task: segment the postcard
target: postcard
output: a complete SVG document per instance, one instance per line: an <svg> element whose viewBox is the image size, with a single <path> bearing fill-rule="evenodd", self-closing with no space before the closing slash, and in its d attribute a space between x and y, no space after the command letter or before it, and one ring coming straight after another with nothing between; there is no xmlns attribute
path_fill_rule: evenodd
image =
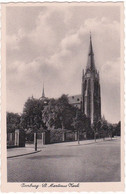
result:
<svg viewBox="0 0 126 194"><path fill-rule="evenodd" d="M1 133L2 151L1 157L2 161L1 178L2 184L1 188L3 192L68 192L80 192L124 191L124 7L123 2L108 2L104 3L100 2L90 3L83 2L69 3L56 3L12 3L2 4L2 44L1 48L2 66L2 129Z"/></svg>

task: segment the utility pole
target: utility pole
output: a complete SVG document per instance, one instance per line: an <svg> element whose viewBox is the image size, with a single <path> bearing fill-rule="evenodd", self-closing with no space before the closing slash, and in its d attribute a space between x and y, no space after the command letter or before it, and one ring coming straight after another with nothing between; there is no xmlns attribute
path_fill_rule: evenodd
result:
<svg viewBox="0 0 126 194"><path fill-rule="evenodd" d="M96 130L94 133L95 143L96 141Z"/></svg>
<svg viewBox="0 0 126 194"><path fill-rule="evenodd" d="M36 129L36 133L35 144L35 151L37 151L37 131Z"/></svg>
<svg viewBox="0 0 126 194"><path fill-rule="evenodd" d="M79 124L77 127L77 136L78 144L80 144L80 141L79 134L80 136L79 131ZM79 114L77 109L76 112L76 119L75 117L76 121L77 123L78 121L79 115L77 114Z"/></svg>
<svg viewBox="0 0 126 194"><path fill-rule="evenodd" d="M78 134L78 144L80 144L79 137L79 129L77 130Z"/></svg>
<svg viewBox="0 0 126 194"><path fill-rule="evenodd" d="M35 151L37 151L37 118L36 115L34 119L35 125L35 135L36 133L35 142Z"/></svg>

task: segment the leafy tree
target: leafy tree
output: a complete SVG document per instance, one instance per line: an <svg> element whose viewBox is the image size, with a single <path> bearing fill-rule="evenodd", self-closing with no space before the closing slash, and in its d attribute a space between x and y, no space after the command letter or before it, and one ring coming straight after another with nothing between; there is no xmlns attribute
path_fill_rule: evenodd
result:
<svg viewBox="0 0 126 194"><path fill-rule="evenodd" d="M12 113L7 112L7 132L10 133L15 131L15 129L19 129L20 127L20 123L21 117L18 113L14 113L10 112Z"/></svg>
<svg viewBox="0 0 126 194"><path fill-rule="evenodd" d="M42 117L48 129L50 130L55 128L56 129L69 130L73 131L77 131L78 135L78 143L79 141L79 133L82 132L86 132L86 135L87 133L89 137L90 129L90 119L85 116L79 109L75 107L70 104L69 103L67 95L62 95L60 98L56 99L51 99L48 105L48 106L45 107L42 113Z"/></svg>
<svg viewBox="0 0 126 194"><path fill-rule="evenodd" d="M83 115L81 111L78 109L76 111L76 115L73 119L73 121L72 125L73 125L75 130L77 130L77 135L78 143L79 145L80 137L80 132L84 132L85 131L86 132L89 126L87 127L88 122L86 121L88 121L85 115Z"/></svg>
<svg viewBox="0 0 126 194"><path fill-rule="evenodd" d="M106 119L105 121L105 118L102 118L101 121L101 125L100 132L103 138L104 139L106 139L104 138L108 136L111 137L112 140L113 135L114 137L116 125L114 124L109 123Z"/></svg>
<svg viewBox="0 0 126 194"><path fill-rule="evenodd" d="M100 134L101 130L101 124L102 126L101 121L100 119L98 122L94 122L93 130L94 132L94 138L96 142L96 137Z"/></svg>
<svg viewBox="0 0 126 194"><path fill-rule="evenodd" d="M120 136L121 134L121 122L120 121L115 125L116 126L112 128L114 128L114 133L116 136Z"/></svg>
<svg viewBox="0 0 126 194"><path fill-rule="evenodd" d="M105 122L102 122L101 126L101 130L103 139L104 141L106 136L107 136L108 132L108 125L107 121L103 121Z"/></svg>
<svg viewBox="0 0 126 194"><path fill-rule="evenodd" d="M111 140L114 134L114 129L112 124L110 123L108 123L108 134L111 138Z"/></svg>
<svg viewBox="0 0 126 194"><path fill-rule="evenodd" d="M62 95L59 99L55 100L56 99L51 99L48 105L48 106L45 107L42 113L42 117L44 122L45 122L48 129L54 128L59 129L57 128L68 129L72 129L72 125L73 117L75 116L76 112L76 108L69 104L67 95Z"/></svg>
<svg viewBox="0 0 126 194"><path fill-rule="evenodd" d="M39 130L44 128L45 127L42 119L42 110L43 110L45 105L44 102L44 101L36 99L32 97L33 98L28 98L28 99L25 103L22 116L21 121L21 123L22 127L28 130L30 128L33 130L31 131L36 131L36 129L40 129Z"/></svg>
<svg viewBox="0 0 126 194"><path fill-rule="evenodd" d="M45 106L42 112L42 119L48 129L52 128L54 125L55 129L58 123L56 119L56 112L55 108L56 104L56 100L55 99L51 99L48 105L49 106Z"/></svg>

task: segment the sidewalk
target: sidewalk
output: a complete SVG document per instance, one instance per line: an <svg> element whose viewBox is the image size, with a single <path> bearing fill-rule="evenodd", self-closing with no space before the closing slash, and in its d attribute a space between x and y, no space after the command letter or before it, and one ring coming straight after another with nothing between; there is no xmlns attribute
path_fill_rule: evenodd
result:
<svg viewBox="0 0 126 194"><path fill-rule="evenodd" d="M36 153L34 144L26 144L26 146L22 148L13 148L7 149L7 158L10 158L17 157L25 155L34 154L41 151L43 148L48 150L58 148L60 149L64 147L75 146L79 145L77 141L69 142L56 143L52 144L42 145L40 140L38 140L38 146L37 150L38 150ZM80 141L80 145L82 145L93 144L107 141L117 140L120 137L115 137L111 139L113 140L110 139L112 138L104 138L106 139L104 140L102 139L98 139L97 138L96 143L94 139L90 140L84 140Z"/></svg>
<svg viewBox="0 0 126 194"><path fill-rule="evenodd" d="M44 150L42 149L46 149L48 150L56 148L56 149L60 149L65 147L74 146L78 145L78 143L77 141L63 142L58 143L54 143L50 144L42 145L41 140L38 140L38 147L37 145L38 149ZM80 140L80 144L79 145L83 145L94 144L102 142L109 141L116 140L120 137L116 137L112 138L113 139L109 138L105 138L105 140L101 139L96 139L96 143L94 139L88 140ZM26 148L32 148L32 149L34 148L34 144L26 144Z"/></svg>
<svg viewBox="0 0 126 194"><path fill-rule="evenodd" d="M111 139L113 140L110 139L112 138L108 137L107 138L106 137L104 141L102 137L101 139L96 139L96 143L94 139L88 140L81 140L79 141L80 145L93 144L100 142L110 141L115 140L119 139L119 137L115 137ZM51 147L49 148L53 147L57 147L55 146L59 147L70 146L78 145L78 142L77 141L73 141L69 142L66 142L56 143L45 145L42 146L47 148L48 146L48 148Z"/></svg>
<svg viewBox="0 0 126 194"><path fill-rule="evenodd" d="M38 151L34 151L36 150L34 148L30 148L29 146L29 148L25 147L21 148L22 147L18 148L13 148L7 149L7 158L11 158L25 155L33 154L41 151L39 148Z"/></svg>

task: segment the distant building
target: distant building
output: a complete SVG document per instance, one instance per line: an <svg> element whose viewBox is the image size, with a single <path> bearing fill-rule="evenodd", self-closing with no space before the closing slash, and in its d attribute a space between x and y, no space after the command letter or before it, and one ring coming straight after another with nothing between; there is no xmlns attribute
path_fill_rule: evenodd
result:
<svg viewBox="0 0 126 194"><path fill-rule="evenodd" d="M40 100L45 100L46 99L44 89L44 83L43 85L42 96L41 95Z"/></svg>
<svg viewBox="0 0 126 194"><path fill-rule="evenodd" d="M98 121L101 120L101 99L100 84L99 73L96 68L95 65L94 55L92 43L91 34L90 37L89 50L87 63L85 72L85 74L83 69L82 78L82 93L78 95L69 96L68 99L70 104L74 105L73 106L78 108L81 109L84 114L89 118L90 118L91 124L93 124ZM44 101L45 105L48 104L48 98L45 97L44 86L43 84L43 89L41 98L39 99Z"/></svg>
<svg viewBox="0 0 126 194"><path fill-rule="evenodd" d="M82 95L72 95L74 96L70 96L68 97L69 103L73 105L73 106L78 108L81 109L82 105Z"/></svg>
<svg viewBox="0 0 126 194"><path fill-rule="evenodd" d="M90 36L90 44L89 48L88 59L85 74L83 69L82 82L82 112L86 115L91 119L91 123L92 125L95 121L96 122L101 119L101 98L100 89L99 72L96 70L95 63L93 49L91 35Z"/></svg>
<svg viewBox="0 0 126 194"><path fill-rule="evenodd" d="M96 69L95 65L93 48L92 43L91 34L90 37L90 43L89 48L88 59L85 74L83 69L82 80L82 94L79 95L69 96L69 103L76 107L77 107L82 110L82 111L86 116L90 118L91 122L91 124L100 120L101 118L101 99L100 86L99 73Z"/></svg>
<svg viewBox="0 0 126 194"><path fill-rule="evenodd" d="M43 85L42 95L39 100L43 101L45 105L47 105L49 101L50 100L46 97L45 97L44 84Z"/></svg>

